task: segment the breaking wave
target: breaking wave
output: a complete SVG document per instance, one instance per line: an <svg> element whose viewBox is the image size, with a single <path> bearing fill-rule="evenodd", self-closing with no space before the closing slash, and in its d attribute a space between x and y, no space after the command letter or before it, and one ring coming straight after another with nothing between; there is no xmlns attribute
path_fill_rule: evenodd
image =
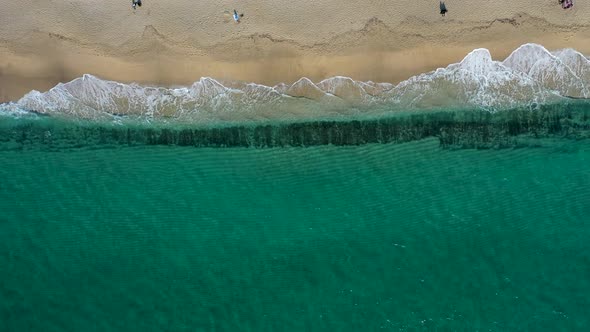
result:
<svg viewBox="0 0 590 332"><path fill-rule="evenodd" d="M202 78L189 87L175 88L152 87L120 83L101 79L91 75L85 75L66 83L61 83L46 92L32 91L13 103L0 105L1 113L21 116L27 112L49 115L59 115L84 119L138 118L148 120L165 119L206 123L220 121L317 119L364 114L376 115L399 110L433 109L450 107L483 109L492 111L559 101L565 98L590 98L590 60L572 48L551 52L538 44L524 44L503 61L494 61L488 49L477 49L469 53L462 61L434 71L413 77L396 85L388 83L360 82L347 77L337 76L315 83L304 77L291 84L279 84L273 87L251 83L221 82L212 78Z"/></svg>

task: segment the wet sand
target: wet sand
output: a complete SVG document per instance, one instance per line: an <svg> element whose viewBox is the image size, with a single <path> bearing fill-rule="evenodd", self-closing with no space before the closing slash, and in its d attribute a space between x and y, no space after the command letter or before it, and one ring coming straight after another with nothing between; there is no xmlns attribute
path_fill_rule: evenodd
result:
<svg viewBox="0 0 590 332"><path fill-rule="evenodd" d="M82 0L37 2L32 0L17 2L1 0L3 9L0 13L0 101L16 100L32 89L44 91L57 84L88 73L107 79L153 85L173 86L190 84L203 76L224 80L248 81L271 85L281 82L293 82L304 75L315 81L335 75L349 76L357 80L382 81L396 83L409 77L458 61L474 48L487 47L495 59L503 59L519 45L529 42L539 43L550 49L571 47L590 55L590 3L578 1L573 9L563 11L556 0L530 0L501 4L497 1L475 0L447 1L448 14L443 18L438 14L438 1L371 1L329 0L318 3L311 1L253 0L196 3L188 0L146 1L135 12L131 8L131 2L112 0L88 3ZM239 25L232 20L230 13L234 8L245 14Z"/></svg>

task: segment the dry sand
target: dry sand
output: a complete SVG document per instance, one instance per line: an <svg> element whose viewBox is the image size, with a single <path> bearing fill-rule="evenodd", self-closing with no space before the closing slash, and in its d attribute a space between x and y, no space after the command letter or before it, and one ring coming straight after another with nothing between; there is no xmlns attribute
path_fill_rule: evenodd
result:
<svg viewBox="0 0 590 332"><path fill-rule="evenodd" d="M526 42L539 43L550 49L571 47L590 55L590 1L577 0L573 9L563 10L556 0L446 0L449 13L443 19L438 12L438 1L428 0L236 0L205 1L183 0L143 0L143 6L133 12L130 0L21 0L0 0L0 101L16 100L31 89L44 90L87 73L117 81L170 86L189 84L203 76L226 80L250 81L270 85L280 82L292 82L304 75L315 81L335 75L349 76L358 80L385 81L395 83L414 75L456 62L474 48L487 47L496 59L503 59L515 48ZM235 23L230 14L234 8L245 14L241 23Z"/></svg>

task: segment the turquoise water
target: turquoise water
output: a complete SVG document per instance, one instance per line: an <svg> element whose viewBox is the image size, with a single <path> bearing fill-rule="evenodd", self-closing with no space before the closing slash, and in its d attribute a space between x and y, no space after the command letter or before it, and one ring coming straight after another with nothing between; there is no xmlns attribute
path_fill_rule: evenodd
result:
<svg viewBox="0 0 590 332"><path fill-rule="evenodd" d="M590 167L590 140L544 139L533 147L493 150L444 150L435 138L400 144L266 148L202 148L171 146L101 147L46 151L42 149L0 151L0 331L372 331L381 329L399 331L581 331L590 330Z"/></svg>

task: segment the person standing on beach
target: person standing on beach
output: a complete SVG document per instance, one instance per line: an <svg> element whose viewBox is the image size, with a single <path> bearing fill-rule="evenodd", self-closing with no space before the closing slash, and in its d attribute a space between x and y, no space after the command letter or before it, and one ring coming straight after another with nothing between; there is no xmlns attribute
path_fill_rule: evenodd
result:
<svg viewBox="0 0 590 332"><path fill-rule="evenodd" d="M132 0L132 8L135 10L137 6L140 6L141 8L141 4L142 6L141 0Z"/></svg>
<svg viewBox="0 0 590 332"><path fill-rule="evenodd" d="M440 10L440 14L444 17L447 11L445 3L442 1L441 0L439 4Z"/></svg>

